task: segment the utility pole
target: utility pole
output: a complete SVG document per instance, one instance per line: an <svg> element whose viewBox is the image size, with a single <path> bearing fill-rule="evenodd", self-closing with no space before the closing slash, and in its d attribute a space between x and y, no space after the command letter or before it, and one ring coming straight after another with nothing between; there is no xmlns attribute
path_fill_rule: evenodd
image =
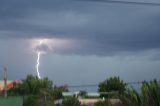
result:
<svg viewBox="0 0 160 106"><path fill-rule="evenodd" d="M4 71L4 97L7 98L7 68L5 66Z"/></svg>

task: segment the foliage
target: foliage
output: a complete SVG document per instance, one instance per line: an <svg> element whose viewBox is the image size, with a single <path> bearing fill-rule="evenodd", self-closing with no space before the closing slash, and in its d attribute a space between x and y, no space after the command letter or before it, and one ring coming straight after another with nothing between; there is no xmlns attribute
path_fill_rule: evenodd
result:
<svg viewBox="0 0 160 106"><path fill-rule="evenodd" d="M159 83L155 80L153 81L152 81L149 83L145 82L142 87L141 90L142 102L145 103L145 106L152 106L150 105L155 106L160 106L160 84L157 84Z"/></svg>
<svg viewBox="0 0 160 106"><path fill-rule="evenodd" d="M126 106L160 106L160 84L157 84L159 83L155 80L153 81L148 82L150 83L144 82L141 88L141 92L140 94L138 93L133 89L128 89L121 97L121 99Z"/></svg>
<svg viewBox="0 0 160 106"><path fill-rule="evenodd" d="M95 103L94 102L94 106L110 106L110 104L106 101L99 101Z"/></svg>
<svg viewBox="0 0 160 106"><path fill-rule="evenodd" d="M99 92L105 92L118 91L119 93L123 93L125 90L126 85L123 81L122 79L121 81L119 77L112 77L108 79L107 79L99 84Z"/></svg>
<svg viewBox="0 0 160 106"><path fill-rule="evenodd" d="M23 106L36 106L36 101L38 97L34 95L27 95L29 96L24 96Z"/></svg>
<svg viewBox="0 0 160 106"><path fill-rule="evenodd" d="M28 75L26 79L22 81L22 87L23 93L24 95L33 94L35 95L38 94L43 90L51 90L53 85L52 86L52 81L48 80L48 78L40 79L36 76Z"/></svg>
<svg viewBox="0 0 160 106"><path fill-rule="evenodd" d="M8 93L9 96L24 96L24 106L54 106L54 105L53 101L56 99L61 99L62 97L62 92L64 92L68 91L67 86L57 87L53 87L52 80L51 82L48 78L40 79L38 77L30 75L28 75L26 79L22 80L22 83L16 83L13 85L13 89L9 90ZM99 92L105 92L118 91L120 94L120 98L124 105L127 106L160 106L160 84L155 80L149 82L145 82L143 83L141 88L141 92L139 93L135 90L132 88L130 88L126 89L126 84L118 77L112 77L104 81L99 84ZM62 106L80 106L80 103L77 98L73 97L68 97L70 98L65 98L62 102ZM96 103L95 102L94 106L107 106L111 105L107 102L105 101L101 101ZM86 92L81 90L80 95L85 97Z"/></svg>
<svg viewBox="0 0 160 106"><path fill-rule="evenodd" d="M40 105L47 106L51 106L53 103L53 98L51 94L52 91L53 93L53 87L52 80L51 82L48 78L40 79L36 76L28 75L26 79L22 81L22 85L21 86L23 92L23 96L24 94L26 98L25 99L24 106L26 105L27 106L42 106Z"/></svg>
<svg viewBox="0 0 160 106"><path fill-rule="evenodd" d="M81 91L80 90L79 95L84 98L86 97L86 93L88 92L84 91Z"/></svg>
<svg viewBox="0 0 160 106"><path fill-rule="evenodd" d="M48 100L48 98L46 101L44 97L40 97L36 95L26 95L28 96L24 96L24 102L23 106L54 106L54 104L52 100Z"/></svg>
<svg viewBox="0 0 160 106"><path fill-rule="evenodd" d="M51 81L47 78L39 79L37 76L29 75L25 78L27 79L22 80L22 83L18 83L18 84L16 83L14 84L13 89L9 90L8 93L9 96L18 96L16 95L24 96L24 106L42 106L40 105L47 106L53 106L53 98L54 100L52 93L53 91L54 93L53 86L52 81Z"/></svg>
<svg viewBox="0 0 160 106"><path fill-rule="evenodd" d="M62 92L67 92L68 91L67 86L56 87L55 85L53 92L52 90L52 95L54 99L61 99L62 97Z"/></svg>
<svg viewBox="0 0 160 106"><path fill-rule="evenodd" d="M21 87L21 83L13 83L13 88L9 90L7 91L9 92L7 92L9 96L20 96L22 93Z"/></svg>
<svg viewBox="0 0 160 106"><path fill-rule="evenodd" d="M65 99L62 101L62 106L80 106L80 103L77 98L73 97L69 97Z"/></svg>
<svg viewBox="0 0 160 106"><path fill-rule="evenodd" d="M62 97L62 92L67 91L68 91L67 86L55 87L57 86L53 87L52 81L51 81L47 78L39 79L37 76L29 75L25 78L27 79L22 80L22 83L16 83L12 86L14 87L8 91L8 95L11 96L18 96L16 95L23 96L24 98L24 106L54 106L54 103L53 103L55 99L61 99Z"/></svg>
<svg viewBox="0 0 160 106"><path fill-rule="evenodd" d="M47 101L49 100L45 101L44 99L38 99L36 102L35 106L54 106L54 102L52 101Z"/></svg>
<svg viewBox="0 0 160 106"><path fill-rule="evenodd" d="M124 96L120 96L120 97L123 102L125 106L141 106L142 103L140 95L137 93L138 92L133 89L129 89L129 87L124 94L122 95Z"/></svg>

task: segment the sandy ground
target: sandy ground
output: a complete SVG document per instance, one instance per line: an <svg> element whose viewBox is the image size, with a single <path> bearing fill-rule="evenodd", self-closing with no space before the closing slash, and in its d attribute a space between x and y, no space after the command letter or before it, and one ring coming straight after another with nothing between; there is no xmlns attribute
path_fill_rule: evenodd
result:
<svg viewBox="0 0 160 106"><path fill-rule="evenodd" d="M79 99L79 100L83 106L84 105L89 104L91 106L96 102L99 101L103 101L103 99ZM109 100L113 106L123 106L120 100L118 99L111 99Z"/></svg>

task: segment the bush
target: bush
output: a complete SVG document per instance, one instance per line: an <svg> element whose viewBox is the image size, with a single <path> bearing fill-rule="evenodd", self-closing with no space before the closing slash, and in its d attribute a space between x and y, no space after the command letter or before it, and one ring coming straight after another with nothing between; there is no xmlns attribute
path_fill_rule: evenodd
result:
<svg viewBox="0 0 160 106"><path fill-rule="evenodd" d="M99 101L95 103L94 106L110 106L108 102L104 101Z"/></svg>
<svg viewBox="0 0 160 106"><path fill-rule="evenodd" d="M128 89L121 97L122 102L127 106L160 106L160 86L156 80L152 81L148 82L150 83L146 82L144 82L141 88L141 93L137 93L134 89Z"/></svg>
<svg viewBox="0 0 160 106"><path fill-rule="evenodd" d="M142 86L141 91L142 103L145 103L145 106L160 106L160 84L157 84L159 83L155 80L148 83L146 81Z"/></svg>
<svg viewBox="0 0 160 106"><path fill-rule="evenodd" d="M128 88L125 93L121 96L120 97L121 100L125 106L143 106L141 105L142 103L141 98L139 94L137 93L138 92L133 89Z"/></svg>
<svg viewBox="0 0 160 106"><path fill-rule="evenodd" d="M27 95L29 96L25 96L24 99L23 106L36 106L36 104L37 96L31 95Z"/></svg>
<svg viewBox="0 0 160 106"><path fill-rule="evenodd" d="M80 103L77 98L73 97L67 97L69 98L65 98L62 102L62 106L80 106Z"/></svg>

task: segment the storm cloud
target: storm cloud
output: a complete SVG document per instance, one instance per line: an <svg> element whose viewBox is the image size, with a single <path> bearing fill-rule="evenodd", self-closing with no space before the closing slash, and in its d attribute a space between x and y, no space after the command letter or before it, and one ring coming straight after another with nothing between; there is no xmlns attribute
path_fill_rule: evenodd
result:
<svg viewBox="0 0 160 106"><path fill-rule="evenodd" d="M104 2L96 3L73 0L49 0L45 1L41 0L24 1L18 0L10 1L12 0L0 0L0 39L13 39L17 38L22 39L42 38L55 39L74 39L73 48L61 50L61 51L57 53L64 53L68 54L73 53L81 55L91 55L116 55L122 53L134 53L148 51L159 51L160 47L160 6L122 5L102 3ZM45 45L43 48L48 49Z"/></svg>
<svg viewBox="0 0 160 106"><path fill-rule="evenodd" d="M127 82L149 80L156 78L159 80L160 70L160 15L160 6L123 4L102 2L93 2L77 0L0 0L0 69L3 70L3 67L7 67L8 71L8 79L24 79L29 74L37 75L35 66L36 64L38 51L42 53L41 57L39 70L42 77L47 77L53 81L57 85L67 84L72 85L96 84L112 76L119 76ZM160 3L159 0L124 0L127 1L149 2ZM4 74L0 71L0 75ZM0 79L3 79L2 75Z"/></svg>

